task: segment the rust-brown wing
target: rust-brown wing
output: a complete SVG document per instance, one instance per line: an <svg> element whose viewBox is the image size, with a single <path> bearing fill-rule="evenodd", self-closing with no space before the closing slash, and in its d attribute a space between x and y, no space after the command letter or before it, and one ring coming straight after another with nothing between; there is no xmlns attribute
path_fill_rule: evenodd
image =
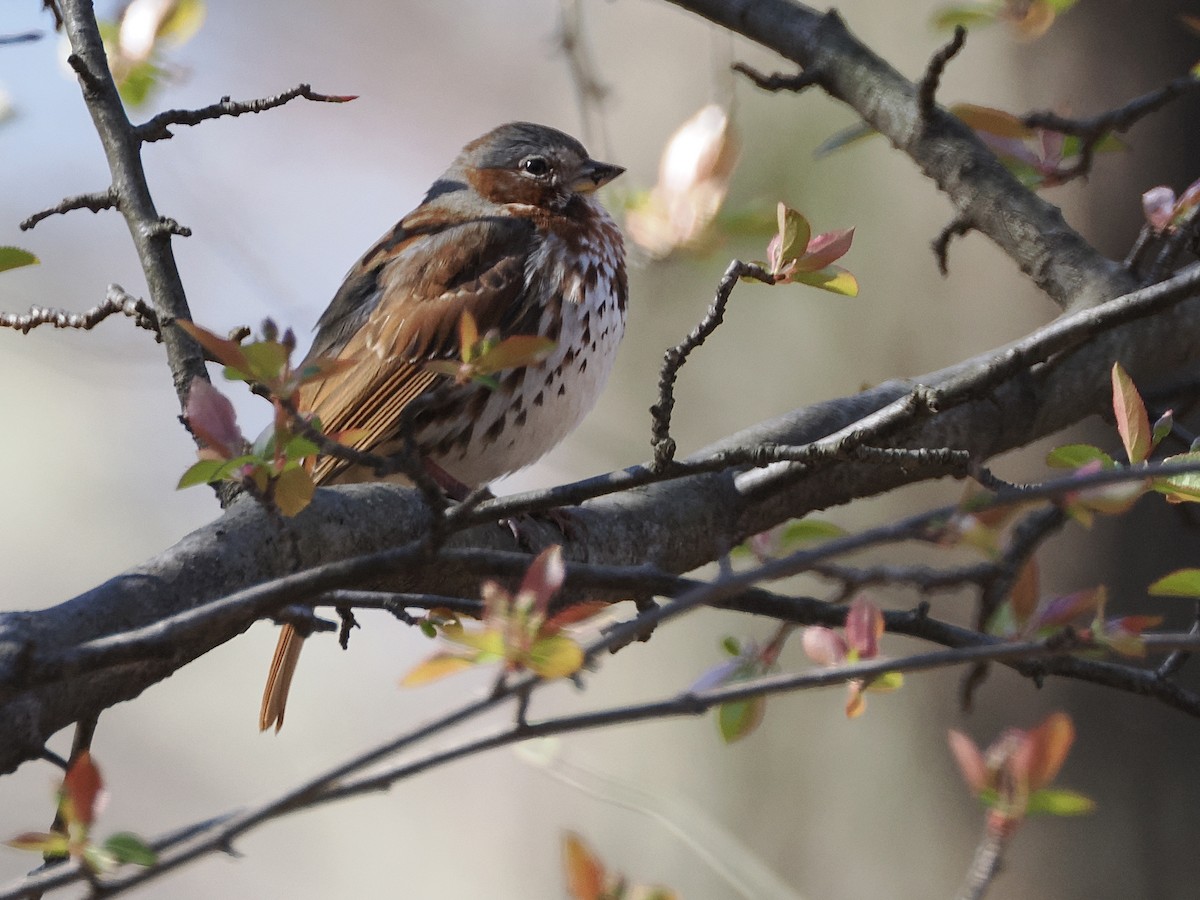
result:
<svg viewBox="0 0 1200 900"><path fill-rule="evenodd" d="M457 357L460 353L458 330L462 313L470 311L482 332L495 327L505 334L536 331L538 314L525 292L526 263L534 245L534 227L527 219L498 217L444 223L428 221L432 213L423 208L403 220L397 228L369 251L350 273L319 323L312 354L357 360L354 366L307 389L301 399L302 408L316 415L327 433L353 429L361 432L351 446L367 451L392 438L403 409L442 377L422 368L430 360ZM320 459L314 476L321 482L332 480L345 466L332 458Z"/></svg>

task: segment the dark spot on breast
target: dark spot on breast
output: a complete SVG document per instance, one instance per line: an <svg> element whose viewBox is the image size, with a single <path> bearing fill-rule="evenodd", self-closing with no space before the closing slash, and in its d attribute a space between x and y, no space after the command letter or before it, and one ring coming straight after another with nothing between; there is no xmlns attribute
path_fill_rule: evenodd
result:
<svg viewBox="0 0 1200 900"><path fill-rule="evenodd" d="M527 413L523 410L519 410L514 419L514 426L519 428L525 425L527 418Z"/></svg>
<svg viewBox="0 0 1200 900"><path fill-rule="evenodd" d="M544 391L539 391L535 396L531 404L536 407L541 407L544 403Z"/></svg>
<svg viewBox="0 0 1200 900"><path fill-rule="evenodd" d="M484 438L485 443L490 443L495 441L503 432L505 428L505 418L502 417L490 425L485 433Z"/></svg>
<svg viewBox="0 0 1200 900"><path fill-rule="evenodd" d="M579 367L579 371L581 374L585 372L587 368L588 361L588 357L584 356L581 360ZM592 348L594 351L595 345L593 342Z"/></svg>
<svg viewBox="0 0 1200 900"><path fill-rule="evenodd" d="M566 387L563 383L559 388L557 393L560 397L565 395L566 391Z"/></svg>

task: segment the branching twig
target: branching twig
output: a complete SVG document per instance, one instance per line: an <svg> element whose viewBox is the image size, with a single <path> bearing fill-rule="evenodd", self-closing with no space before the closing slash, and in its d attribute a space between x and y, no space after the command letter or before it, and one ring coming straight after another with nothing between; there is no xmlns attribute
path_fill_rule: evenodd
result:
<svg viewBox="0 0 1200 900"><path fill-rule="evenodd" d="M1022 117L1022 123L1029 128L1039 128L1079 137L1081 141L1080 159L1077 164L1057 174L1061 181L1067 181L1089 172L1096 147L1105 136L1111 133L1123 133L1139 121L1181 95L1200 88L1200 81L1190 76L1183 76L1120 107L1086 119L1073 119L1048 111L1033 112Z"/></svg>
<svg viewBox="0 0 1200 900"><path fill-rule="evenodd" d="M674 459L676 445L670 434L671 418L674 406L674 386L678 373L692 351L704 343L723 320L724 312L733 290L739 280L744 278L757 280L772 285L774 280L770 273L756 265L734 260L729 265L719 283L714 300L704 318L682 342L665 353L659 379L659 399L651 409L652 419L652 445L654 452L653 468L660 471L667 468Z"/></svg>
<svg viewBox="0 0 1200 900"><path fill-rule="evenodd" d="M216 817L182 830L181 835L152 842L161 855L154 867L119 873L102 881L106 897L154 879L197 857L232 846L234 840L262 824L292 812L384 789L435 767L530 738L566 734L604 726L701 714L716 706L751 698L838 685L854 680L869 680L888 672L921 672L984 660L1011 662L1050 657L1080 649L1063 643L1027 642L993 644L921 653L896 659L881 659L790 674L771 675L696 692L685 692L667 699L533 721L519 719L491 735L469 738L411 761L365 774L368 769L465 721L472 720L514 698L521 697L547 683L527 675L502 684L486 698L470 702L413 731L363 753L257 807ZM71 863L53 871L36 873L0 891L0 900L14 900L29 892L64 886L81 877L79 869ZM1161 643L1200 647L1200 636L1164 635ZM609 644L605 637L585 648L590 656Z"/></svg>

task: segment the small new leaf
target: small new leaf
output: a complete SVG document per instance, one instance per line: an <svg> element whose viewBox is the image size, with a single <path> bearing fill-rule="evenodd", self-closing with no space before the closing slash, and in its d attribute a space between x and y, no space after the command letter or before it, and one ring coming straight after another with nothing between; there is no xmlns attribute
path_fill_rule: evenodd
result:
<svg viewBox="0 0 1200 900"><path fill-rule="evenodd" d="M1029 797L1026 812L1030 815L1076 816L1092 812L1095 808L1095 802L1081 793L1067 789L1041 789L1033 792Z"/></svg>
<svg viewBox="0 0 1200 900"><path fill-rule="evenodd" d="M718 707L717 716L718 729L725 743L732 743L747 737L758 728L764 717L766 702L766 697L755 697L744 700L734 701L722 704Z"/></svg>
<svg viewBox="0 0 1200 900"><path fill-rule="evenodd" d="M157 860L157 853L145 843L143 839L137 835L129 832L120 832L109 837L102 846L105 851L119 863L125 863L146 866L153 865Z"/></svg>
<svg viewBox="0 0 1200 900"><path fill-rule="evenodd" d="M1088 444L1070 444L1055 448L1048 453L1046 459L1047 465L1057 468L1075 469L1093 462L1099 461L1104 469L1110 469L1115 467L1116 463L1109 455L1099 448Z"/></svg>
<svg viewBox="0 0 1200 900"><path fill-rule="evenodd" d="M1144 462L1149 456L1153 448L1152 437L1152 430L1144 403L1131 378L1118 362L1113 365L1112 374L1113 406L1117 427L1130 462L1135 465Z"/></svg>
<svg viewBox="0 0 1200 900"><path fill-rule="evenodd" d="M1169 596L1193 598L1200 599L1200 569L1194 568L1184 568L1175 571L1153 582L1148 589L1148 593L1154 596Z"/></svg>
<svg viewBox="0 0 1200 900"><path fill-rule="evenodd" d="M32 253L14 246L0 246L0 272L26 266L38 264L40 259Z"/></svg>

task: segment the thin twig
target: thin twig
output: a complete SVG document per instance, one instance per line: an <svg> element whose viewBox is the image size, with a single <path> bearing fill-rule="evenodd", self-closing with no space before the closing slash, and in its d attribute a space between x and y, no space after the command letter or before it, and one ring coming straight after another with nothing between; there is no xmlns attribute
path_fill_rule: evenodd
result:
<svg viewBox="0 0 1200 900"><path fill-rule="evenodd" d="M94 214L104 210L117 208L119 203L116 193L110 189L105 191L78 195L67 197L54 206L40 211L28 217L19 224L20 230L25 231L30 230L43 220L54 215L63 214L73 210L86 209L91 210Z"/></svg>
<svg viewBox="0 0 1200 900"><path fill-rule="evenodd" d="M559 0L560 25L557 37L559 48L566 61L576 95L585 141L602 158L609 158L610 143L606 125L604 106L610 90L600 79L597 66L588 47L581 0Z"/></svg>
<svg viewBox="0 0 1200 900"><path fill-rule="evenodd" d="M932 113L936 102L936 93L946 66L961 50L965 43L967 32L963 25L956 25L952 39L934 54L918 87L918 108L921 119L928 120Z"/></svg>
<svg viewBox="0 0 1200 900"><path fill-rule="evenodd" d="M101 881L107 897L158 877L198 857L230 847L236 838L281 815L380 790L441 765L530 738L567 734L600 727L683 716L697 716L719 705L746 699L837 685L856 680L868 681L890 671L921 672L987 659L999 662L1044 658L1073 651L1078 647L1037 642L988 645L928 652L895 659L878 659L847 665L806 670L800 673L770 675L695 692L685 692L666 699L527 722L519 718L493 734L468 739L393 767L360 775L380 763L463 722L474 719L513 698L519 698L547 683L528 675L509 681L485 698L465 704L434 721L354 757L260 805L209 819L151 843L160 854L156 865L138 870L123 870ZM0 900L14 900L30 892L64 886L83 876L76 864L69 864L50 872L39 872L0 890ZM1170 640L1200 647L1200 638L1172 635ZM586 647L590 655L604 642L602 638Z"/></svg>
<svg viewBox="0 0 1200 900"><path fill-rule="evenodd" d="M119 313L133 319L136 326L158 334L159 330L155 313L151 307L142 300L131 296L117 285L110 285L105 300L99 305L81 313L75 313L60 309L32 307L27 314L0 313L0 327L11 328L26 333L40 325L50 325L57 329L69 329L90 330L110 316Z"/></svg>
<svg viewBox="0 0 1200 900"><path fill-rule="evenodd" d="M205 121L226 117L236 117L250 113L255 114L284 105L298 98L325 103L345 103L357 98L350 95L330 95L313 92L309 84L301 84L296 87L271 97L245 101L233 101L227 96L221 98L218 102L202 108L190 110L175 109L162 112L133 129L135 135L140 141L148 143L173 138L170 126L193 126Z"/></svg>
<svg viewBox="0 0 1200 900"><path fill-rule="evenodd" d="M674 459L676 447L670 433L671 421L674 405L674 386L678 373L693 350L702 345L721 323L732 292L738 281L743 278L757 280L767 284L774 284L774 277L760 266L735 260L729 264L719 283L713 303L702 320L682 342L665 353L659 377L659 397L655 405L651 407L652 425L653 469L664 470Z"/></svg>
<svg viewBox="0 0 1200 900"><path fill-rule="evenodd" d="M957 896L959 900L982 900L1001 869L1005 840L987 827L978 844L964 882Z"/></svg>
<svg viewBox="0 0 1200 900"><path fill-rule="evenodd" d="M799 92L820 82L819 70L813 69L791 74L783 73L764 74L744 62L736 62L731 66L732 70L743 74L761 89L773 92L785 90Z"/></svg>
<svg viewBox="0 0 1200 900"><path fill-rule="evenodd" d="M952 241L965 235L973 228L968 216L958 215L945 226L931 243L931 248L934 253L939 272L944 277L948 275L948 248Z"/></svg>
<svg viewBox="0 0 1200 900"><path fill-rule="evenodd" d="M1038 128L1079 137L1081 141L1079 160L1075 165L1056 173L1056 183L1062 183L1089 173L1098 144L1110 133L1123 133L1143 118L1161 108L1174 99L1200 87L1200 81L1190 76L1184 76L1145 94L1117 108L1086 119L1073 119L1048 111L1033 112L1022 117L1022 123L1029 128Z"/></svg>

